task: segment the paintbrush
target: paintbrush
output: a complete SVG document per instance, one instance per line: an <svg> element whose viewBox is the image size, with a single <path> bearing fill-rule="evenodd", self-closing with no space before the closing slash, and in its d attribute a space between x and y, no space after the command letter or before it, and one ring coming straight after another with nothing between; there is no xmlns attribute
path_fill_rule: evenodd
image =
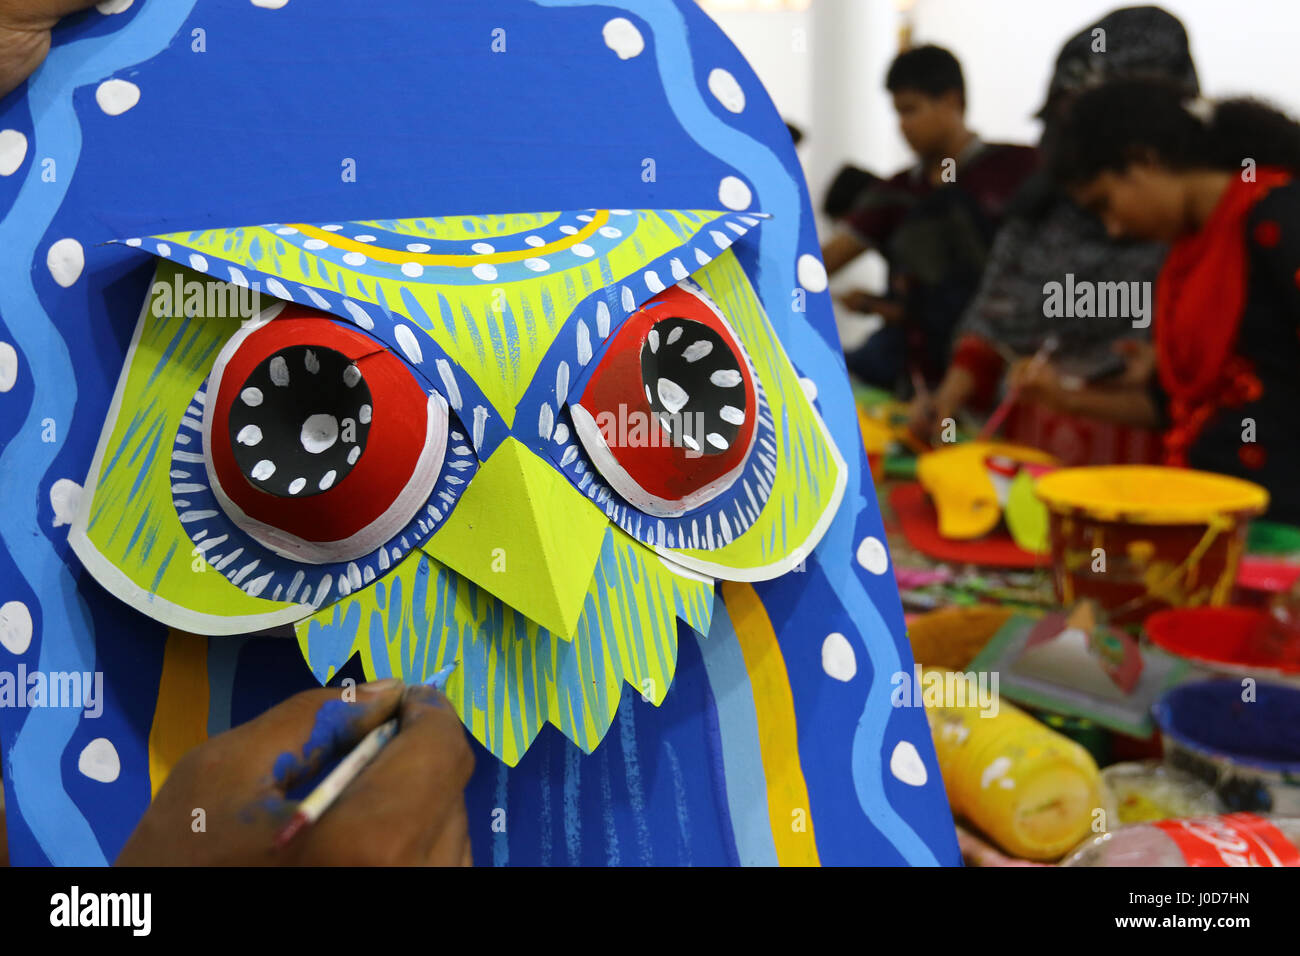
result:
<svg viewBox="0 0 1300 956"><path fill-rule="evenodd" d="M273 844L275 849L281 849L290 842L297 833L318 819L347 787L374 759L383 748L398 732L398 718L392 718L370 731L317 785L300 803L294 815L275 837ZM456 661L435 672L424 684L443 691L447 680L460 662Z"/></svg>
<svg viewBox="0 0 1300 956"><path fill-rule="evenodd" d="M999 430L1004 420L1019 397L1021 389L1018 384L1009 389L1003 399L991 415L977 437L977 441L987 441ZM1030 360L1026 368L1027 372L1035 371L1047 362L1058 346L1058 338L1054 335L1044 340L1043 344Z"/></svg>

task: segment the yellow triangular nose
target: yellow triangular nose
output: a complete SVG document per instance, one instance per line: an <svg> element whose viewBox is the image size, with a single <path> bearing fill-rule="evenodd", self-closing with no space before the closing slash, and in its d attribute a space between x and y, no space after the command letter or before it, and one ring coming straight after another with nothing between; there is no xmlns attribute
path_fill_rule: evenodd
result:
<svg viewBox="0 0 1300 956"><path fill-rule="evenodd" d="M445 523L422 547L429 555L485 589L522 614L567 641L574 635L609 522L605 515L582 494L551 463L540 458L512 436L507 438L478 470Z"/></svg>

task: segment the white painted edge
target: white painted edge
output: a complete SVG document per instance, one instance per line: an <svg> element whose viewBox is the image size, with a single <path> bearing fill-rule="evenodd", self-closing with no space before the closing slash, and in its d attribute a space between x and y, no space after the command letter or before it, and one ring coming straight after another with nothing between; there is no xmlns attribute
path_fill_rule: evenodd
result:
<svg viewBox="0 0 1300 956"><path fill-rule="evenodd" d="M114 564L106 559L88 537L88 524L103 461L120 413L130 370L153 299L152 289L157 280L156 271L129 345L89 471L76 515L69 531L69 544L88 572L109 592L141 613L169 627L207 636L239 635L298 622L316 611L311 605L299 604L261 614L226 617L199 612L180 606L154 595L133 581Z"/></svg>

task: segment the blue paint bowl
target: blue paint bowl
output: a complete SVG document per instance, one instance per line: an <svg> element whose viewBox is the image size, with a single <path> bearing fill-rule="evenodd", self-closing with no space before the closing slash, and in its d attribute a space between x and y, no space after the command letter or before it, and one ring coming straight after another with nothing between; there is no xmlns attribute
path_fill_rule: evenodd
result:
<svg viewBox="0 0 1300 956"><path fill-rule="evenodd" d="M1162 733L1165 758L1170 764L1191 773L1210 784L1229 811L1255 811L1294 816L1300 815L1300 689L1256 682L1251 701L1242 680L1225 679L1183 684L1165 693L1153 707L1154 718Z"/></svg>

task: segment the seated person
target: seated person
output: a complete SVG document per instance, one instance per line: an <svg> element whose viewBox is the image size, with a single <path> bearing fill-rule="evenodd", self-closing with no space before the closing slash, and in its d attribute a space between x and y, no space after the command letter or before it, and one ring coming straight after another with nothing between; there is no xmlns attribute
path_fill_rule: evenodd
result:
<svg viewBox="0 0 1300 956"><path fill-rule="evenodd" d="M1269 489L1271 519L1300 525L1300 264L1300 186L1293 178L1300 165L1300 125L1270 107L1242 99L1213 106L1159 81L1126 79L1082 94L1070 109L1053 150L1053 172L1081 205L1097 214L1112 235L1172 243L1156 286L1152 347L1126 342L1127 371L1114 382L1070 390L1053 363L1026 364L1012 371L1017 383L1039 400L1084 415L1163 428L1166 462L1250 479Z"/></svg>
<svg viewBox="0 0 1300 956"><path fill-rule="evenodd" d="M869 248L876 248L890 264L890 291L885 297L856 292L845 300L852 309L879 313L886 323L862 348L846 356L850 370L866 383L889 389L907 381L911 370L936 383L947 365L952 329L976 289L992 239L1012 195L1037 164L1037 152L1029 147L985 143L965 125L965 87L960 65L950 52L930 45L901 52L888 71L886 87L892 95L902 133L919 162L867 191L842 221L846 228L826 243L822 256L831 275Z"/></svg>
<svg viewBox="0 0 1300 956"><path fill-rule="evenodd" d="M924 396L914 402L910 427L919 435L930 437L965 406L985 411L992 404L1008 361L1031 356L1053 339L1057 356L1069 356L1070 372L1084 379L1102 379L1123 367L1110 345L1123 337L1147 341L1150 328L1126 315L1061 317L1046 310L1044 287L1072 275L1077 283L1153 283L1167 250L1160 242L1112 239L1099 220L1073 203L1046 170L1038 170L1015 198L993 246L980 287L957 328L951 365L931 401ZM1083 89L1126 76L1166 77L1194 97L1200 88L1182 22L1155 6L1117 9L1072 37L1060 51L1044 107L1037 114L1045 123L1040 149L1047 151L1070 101ZM1153 460L1157 444L1151 435L1111 425L1058 422L1059 417L1020 401L1009 423L1008 438L1031 443L1059 431L1077 444L1084 433L1094 432L1095 449L1047 447L1070 463L1109 460ZM1103 29L1108 43L1104 52L1095 50L1094 30Z"/></svg>

